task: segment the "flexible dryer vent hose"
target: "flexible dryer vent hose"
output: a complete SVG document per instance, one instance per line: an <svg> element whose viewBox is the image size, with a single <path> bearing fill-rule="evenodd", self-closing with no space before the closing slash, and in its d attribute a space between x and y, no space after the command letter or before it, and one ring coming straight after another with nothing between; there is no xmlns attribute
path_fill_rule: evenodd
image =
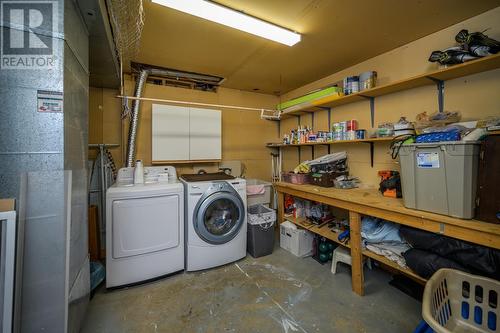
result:
<svg viewBox="0 0 500 333"><path fill-rule="evenodd" d="M127 149L127 154L126 167L133 167L135 159L136 151L136 142L138 125L140 106L141 100L134 100L130 117L130 123L128 136ZM150 70L144 70L140 72L140 73L138 78L136 82L135 91L135 97L141 98L148 77L150 73Z"/></svg>

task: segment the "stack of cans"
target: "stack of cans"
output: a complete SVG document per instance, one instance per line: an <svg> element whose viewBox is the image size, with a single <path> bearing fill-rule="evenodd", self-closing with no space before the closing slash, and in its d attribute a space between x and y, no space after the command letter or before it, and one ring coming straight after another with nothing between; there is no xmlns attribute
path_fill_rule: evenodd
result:
<svg viewBox="0 0 500 333"><path fill-rule="evenodd" d="M356 131L358 128L358 122L355 120L347 120L349 121L344 121L332 124L332 133L333 141L346 140L355 140L356 138Z"/></svg>

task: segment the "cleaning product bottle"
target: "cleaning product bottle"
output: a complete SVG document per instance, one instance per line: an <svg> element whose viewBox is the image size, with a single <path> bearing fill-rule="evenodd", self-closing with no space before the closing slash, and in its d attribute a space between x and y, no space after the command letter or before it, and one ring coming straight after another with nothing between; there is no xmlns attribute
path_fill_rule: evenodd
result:
<svg viewBox="0 0 500 333"><path fill-rule="evenodd" d="M134 174L134 184L143 184L144 182L144 170L142 160L137 160L135 165Z"/></svg>

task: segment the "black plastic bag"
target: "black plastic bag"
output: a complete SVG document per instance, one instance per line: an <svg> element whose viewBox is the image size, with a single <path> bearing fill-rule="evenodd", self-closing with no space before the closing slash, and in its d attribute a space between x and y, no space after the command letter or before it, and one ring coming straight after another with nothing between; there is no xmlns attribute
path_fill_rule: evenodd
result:
<svg viewBox="0 0 500 333"><path fill-rule="evenodd" d="M474 244L448 237L405 226L401 226L400 231L401 236L414 248L428 251L453 261L464 267L469 271L475 274L481 275L500 280L500 251L495 249L490 248Z"/></svg>
<svg viewBox="0 0 500 333"><path fill-rule="evenodd" d="M429 252L424 250L416 249L411 249L402 254L407 265L415 272L420 276L426 279L428 279L438 270L442 268L448 268L455 269L467 272L469 271L466 268L455 262L446 258L440 256L434 253Z"/></svg>

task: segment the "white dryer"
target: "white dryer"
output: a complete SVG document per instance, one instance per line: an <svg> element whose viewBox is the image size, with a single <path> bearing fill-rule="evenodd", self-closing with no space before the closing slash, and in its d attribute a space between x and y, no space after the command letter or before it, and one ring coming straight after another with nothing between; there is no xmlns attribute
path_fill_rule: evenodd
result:
<svg viewBox="0 0 500 333"><path fill-rule="evenodd" d="M133 184L134 168L123 168L119 170L116 184L108 189L106 201L106 287L109 288L138 283L183 270L184 266L184 187L177 179L175 167L144 167L145 179L144 184Z"/></svg>
<svg viewBox="0 0 500 333"><path fill-rule="evenodd" d="M193 271L211 268L236 261L246 256L247 227L246 210L246 180L238 178L223 180L213 180L205 181L201 180L199 175L190 179L189 175L184 175L180 177L185 187L186 205L185 209L186 231L186 271ZM213 175L206 176L213 179Z"/></svg>

